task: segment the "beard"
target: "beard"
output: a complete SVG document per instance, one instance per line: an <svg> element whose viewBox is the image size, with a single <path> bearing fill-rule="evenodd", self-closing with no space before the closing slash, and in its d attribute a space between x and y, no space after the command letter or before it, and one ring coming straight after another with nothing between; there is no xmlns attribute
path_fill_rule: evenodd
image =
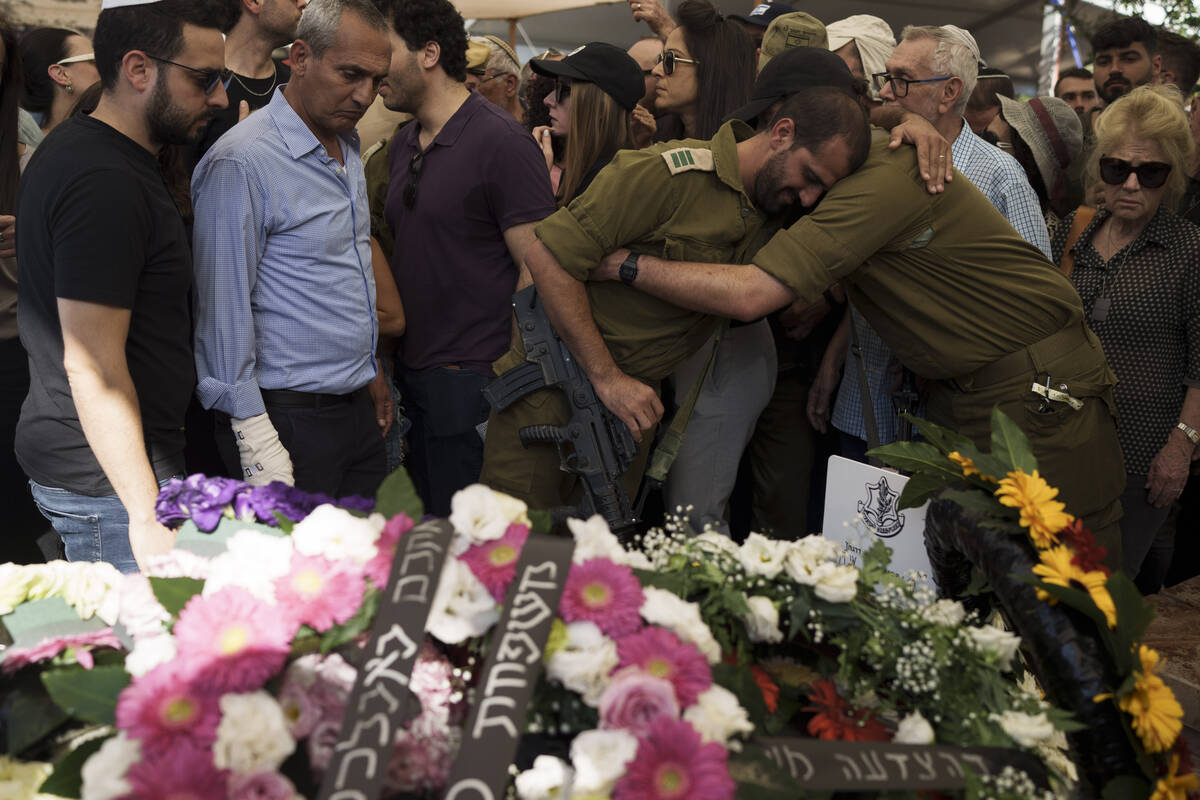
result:
<svg viewBox="0 0 1200 800"><path fill-rule="evenodd" d="M212 117L212 113L207 111L201 115L194 117L172 102L166 87L168 70L160 69L149 103L147 114L147 124L151 140L164 145L192 144L199 139L204 126L196 124Z"/></svg>
<svg viewBox="0 0 1200 800"><path fill-rule="evenodd" d="M1110 78L1100 89L1100 95L1105 100L1106 104L1110 104L1120 97L1132 91L1134 85L1127 78L1121 77L1119 78Z"/></svg>
<svg viewBox="0 0 1200 800"><path fill-rule="evenodd" d="M796 192L791 192L792 200L785 200L783 196L786 165L789 150L770 156L755 176L751 198L757 208L769 215L775 215L799 201Z"/></svg>
<svg viewBox="0 0 1200 800"><path fill-rule="evenodd" d="M408 113L415 113L423 101L425 90L419 68L414 63L405 67L403 71L397 74L389 74L387 80L387 94L381 94L385 107L392 111Z"/></svg>

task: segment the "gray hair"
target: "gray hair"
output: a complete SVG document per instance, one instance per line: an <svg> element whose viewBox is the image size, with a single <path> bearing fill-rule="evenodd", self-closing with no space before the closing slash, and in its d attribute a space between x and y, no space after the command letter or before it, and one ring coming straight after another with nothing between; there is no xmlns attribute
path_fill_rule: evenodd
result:
<svg viewBox="0 0 1200 800"><path fill-rule="evenodd" d="M492 39L486 36L471 36L471 40L485 45L489 48L490 54L485 65L485 70L496 75L514 74L519 77L521 73L521 67L505 50Z"/></svg>
<svg viewBox="0 0 1200 800"><path fill-rule="evenodd" d="M963 82L963 89L951 112L961 117L978 81L979 57L977 51L973 51L961 34L959 29L950 30L946 27L932 26L909 26L904 28L901 34L901 41L932 39L936 44L932 56L930 66L936 76L948 75L957 77Z"/></svg>
<svg viewBox="0 0 1200 800"><path fill-rule="evenodd" d="M336 39L342 15L346 10L355 13L372 28L386 34L389 29L387 21L372 0L311 0L304 10L297 28L297 39L305 41L316 58L321 58L332 45Z"/></svg>

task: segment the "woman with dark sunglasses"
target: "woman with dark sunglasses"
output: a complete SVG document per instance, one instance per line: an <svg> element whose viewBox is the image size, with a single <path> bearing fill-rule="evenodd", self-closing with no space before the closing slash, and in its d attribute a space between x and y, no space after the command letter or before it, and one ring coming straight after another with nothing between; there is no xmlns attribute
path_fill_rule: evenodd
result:
<svg viewBox="0 0 1200 800"><path fill-rule="evenodd" d="M1173 531L1161 533L1171 505L1183 491L1200 439L1200 257L1200 229L1171 212L1182 193L1195 147L1178 90L1171 86L1138 87L1108 106L1095 122L1096 144L1090 167L1103 204L1087 226L1073 226L1082 209L1068 215L1052 243L1057 263L1068 253L1074 258L1069 275L1080 295L1088 320L1119 380L1114 394L1120 421L1119 432L1127 474L1121 526L1124 569L1147 595L1161 588L1173 551ZM1071 243L1071 227L1083 228Z"/></svg>

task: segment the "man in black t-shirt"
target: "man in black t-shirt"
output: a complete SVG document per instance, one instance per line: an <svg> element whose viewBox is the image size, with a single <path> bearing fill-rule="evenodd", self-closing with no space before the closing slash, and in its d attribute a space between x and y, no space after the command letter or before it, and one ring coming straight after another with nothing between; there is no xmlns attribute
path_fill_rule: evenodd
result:
<svg viewBox="0 0 1200 800"><path fill-rule="evenodd" d="M282 60L271 57L275 50L289 44L295 39L298 22L309 0L221 0L216 5L223 6L229 28L225 29L225 62L232 75L227 87L228 106L210 121L195 144L190 163L192 169L214 143L246 114L264 107L270 102L276 88L288 83L291 73L290 67Z"/></svg>
<svg viewBox="0 0 1200 800"><path fill-rule="evenodd" d="M163 180L155 154L165 144L192 142L214 111L226 106L223 42L209 6L189 0L104 0L94 36L95 59L104 91L92 116L67 119L46 138L24 173L20 191L18 313L21 338L30 358L31 384L16 432L16 454L31 483L34 500L62 537L68 560L104 560L124 571L135 571L150 555L171 549L175 535L154 520L158 486L182 471L183 420L194 382L188 303L193 266L183 221Z"/></svg>

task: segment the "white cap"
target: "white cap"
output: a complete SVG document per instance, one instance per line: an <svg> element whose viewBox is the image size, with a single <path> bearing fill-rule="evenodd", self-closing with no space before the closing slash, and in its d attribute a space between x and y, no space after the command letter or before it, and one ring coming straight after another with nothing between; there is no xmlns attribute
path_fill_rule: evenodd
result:
<svg viewBox="0 0 1200 800"><path fill-rule="evenodd" d="M986 65L983 61L979 47L974 37L966 30L954 25L944 25L942 30L968 48L975 60Z"/></svg>
<svg viewBox="0 0 1200 800"><path fill-rule="evenodd" d="M142 5L160 2L160 0L102 0L101 11L105 10L129 6Z"/></svg>
<svg viewBox="0 0 1200 800"><path fill-rule="evenodd" d="M897 45L892 30L884 20L870 15L854 15L826 26L829 49L834 52L849 42L854 42L858 50L863 69L867 79L869 92L874 99L880 99L871 76L875 73L886 71L886 62Z"/></svg>

